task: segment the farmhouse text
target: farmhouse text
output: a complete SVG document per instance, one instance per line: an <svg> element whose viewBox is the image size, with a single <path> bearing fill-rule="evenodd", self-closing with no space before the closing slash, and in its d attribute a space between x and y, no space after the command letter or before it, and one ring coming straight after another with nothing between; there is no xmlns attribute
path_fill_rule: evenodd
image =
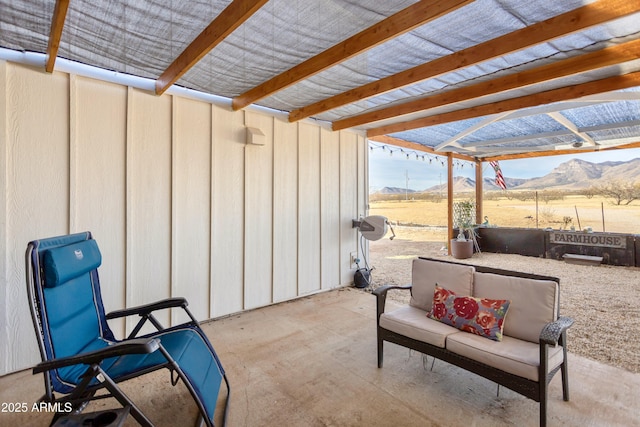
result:
<svg viewBox="0 0 640 427"><path fill-rule="evenodd" d="M592 246L619 248L626 249L626 238L622 235L600 234L573 232L552 232L550 235L550 242L558 244L566 244Z"/></svg>

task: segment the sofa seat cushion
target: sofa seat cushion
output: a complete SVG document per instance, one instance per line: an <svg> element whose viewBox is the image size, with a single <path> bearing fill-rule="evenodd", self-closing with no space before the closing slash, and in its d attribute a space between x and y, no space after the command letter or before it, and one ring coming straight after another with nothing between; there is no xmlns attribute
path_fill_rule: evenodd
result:
<svg viewBox="0 0 640 427"><path fill-rule="evenodd" d="M539 356L539 345L512 337L504 336L501 342L489 340L472 334L461 333L447 336L446 346L448 350L455 353L509 373L538 382ZM550 371L559 366L563 361L563 354L561 345L554 347L549 347L549 360L548 367Z"/></svg>
<svg viewBox="0 0 640 427"><path fill-rule="evenodd" d="M436 284L442 287L450 290L460 295L472 295L473 287L473 275L475 271L474 266L453 264L426 259L414 259L412 267L412 287L410 305L421 309L428 312L432 309L434 292Z"/></svg>
<svg viewBox="0 0 640 427"><path fill-rule="evenodd" d="M461 333L458 329L434 320L427 317L425 311L411 306L405 306L381 315L379 325L383 328L419 341L425 342L432 345L444 348L446 339L449 335Z"/></svg>

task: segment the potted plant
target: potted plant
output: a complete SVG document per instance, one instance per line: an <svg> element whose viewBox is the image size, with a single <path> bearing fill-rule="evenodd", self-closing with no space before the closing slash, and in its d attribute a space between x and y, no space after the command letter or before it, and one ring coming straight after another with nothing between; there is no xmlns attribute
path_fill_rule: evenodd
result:
<svg viewBox="0 0 640 427"><path fill-rule="evenodd" d="M474 248L479 252L479 247L477 241L477 235L475 229L475 222L474 220L476 212L474 201L467 200L453 203L454 227L458 229L458 233L457 237L453 238L450 243L452 257L460 259L470 258L473 254Z"/></svg>

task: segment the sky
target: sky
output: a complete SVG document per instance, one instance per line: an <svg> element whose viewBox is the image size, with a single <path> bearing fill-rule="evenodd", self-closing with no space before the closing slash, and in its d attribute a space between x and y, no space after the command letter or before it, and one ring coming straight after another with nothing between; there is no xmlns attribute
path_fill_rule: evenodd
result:
<svg viewBox="0 0 640 427"><path fill-rule="evenodd" d="M398 147L389 146L385 149L375 148L369 151L369 186L373 189L385 187L406 188L408 179L408 189L420 191L442 183L446 183L447 176L446 157L428 155L423 162L422 158L416 159L413 150L408 159L405 153L400 152ZM560 164L575 158L595 163L600 163L608 161L626 161L640 157L640 148L636 149L618 150L600 152L535 158L500 161L500 166L505 177L514 178L527 178L540 177L549 173ZM454 176L464 176L475 180L475 168L473 163L460 161L454 158ZM483 175L491 179L495 176L493 170L487 163L483 163L484 167ZM375 143L373 147L382 147L381 144ZM391 155L388 148L394 150Z"/></svg>

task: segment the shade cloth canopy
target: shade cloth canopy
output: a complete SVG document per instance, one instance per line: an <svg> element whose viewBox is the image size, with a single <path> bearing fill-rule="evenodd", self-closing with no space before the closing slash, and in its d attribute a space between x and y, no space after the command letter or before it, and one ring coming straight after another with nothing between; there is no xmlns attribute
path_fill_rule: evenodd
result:
<svg viewBox="0 0 640 427"><path fill-rule="evenodd" d="M352 128L365 130L369 138L440 153L453 152L482 159L511 155L636 146L640 139L640 2L624 0L585 1L581 0L448 0L444 1L268 0L135 0L121 1L91 0L7 0L0 5L0 46L6 51L43 53L42 66L54 70L56 58L153 80L158 95L172 85L229 98L235 110L254 104L286 112L292 122L310 117L328 123L335 129Z"/></svg>

